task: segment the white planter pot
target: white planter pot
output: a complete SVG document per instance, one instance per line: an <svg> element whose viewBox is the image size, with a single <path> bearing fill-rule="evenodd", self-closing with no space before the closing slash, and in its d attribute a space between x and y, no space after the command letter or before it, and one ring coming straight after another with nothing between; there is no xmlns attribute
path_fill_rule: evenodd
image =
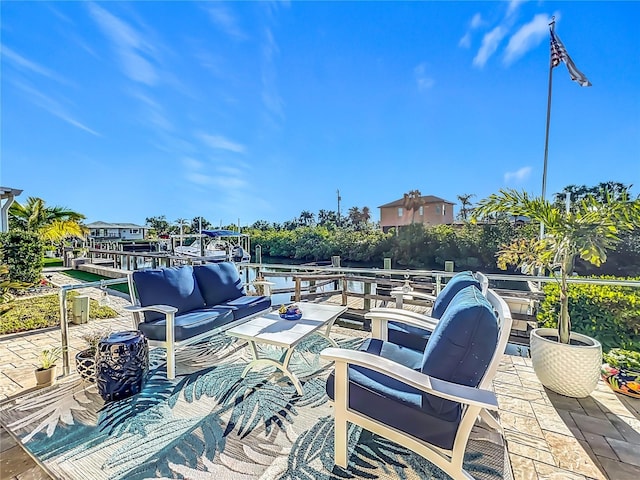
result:
<svg viewBox="0 0 640 480"><path fill-rule="evenodd" d="M600 342L590 337L571 331L570 339L580 342L584 345L561 344L558 340L558 330L550 328L539 328L532 330L530 337L530 353L534 370L538 378L543 385L551 390L562 395L577 398L587 397L595 388L599 379L602 362L602 348Z"/></svg>

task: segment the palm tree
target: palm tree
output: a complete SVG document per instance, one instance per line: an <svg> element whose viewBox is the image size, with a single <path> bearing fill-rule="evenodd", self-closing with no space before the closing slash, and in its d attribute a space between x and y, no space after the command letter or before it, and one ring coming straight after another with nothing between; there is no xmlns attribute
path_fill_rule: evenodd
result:
<svg viewBox="0 0 640 480"><path fill-rule="evenodd" d="M421 192L416 189L404 194L403 203L403 207L407 210L412 212L412 219L411 223L414 224L416 210L423 205L422 196Z"/></svg>
<svg viewBox="0 0 640 480"><path fill-rule="evenodd" d="M34 197L28 197L25 205L14 201L9 210L10 220L14 227L24 230L38 233L42 240L55 244L62 243L66 238L73 237L83 238L88 233L88 229L80 223L86 216L72 210L57 206L51 207L46 206L45 201L40 198Z"/></svg>
<svg viewBox="0 0 640 480"><path fill-rule="evenodd" d="M369 225L368 224L371 218L371 215L369 207L365 206L362 208L361 215L362 221L364 222L365 226L365 227Z"/></svg>
<svg viewBox="0 0 640 480"><path fill-rule="evenodd" d="M299 224L303 226L312 226L315 222L315 215L311 212L305 210L301 212L299 219Z"/></svg>
<svg viewBox="0 0 640 480"><path fill-rule="evenodd" d="M318 211L318 225L328 227L335 227L338 223L337 215L335 211L330 211L322 209Z"/></svg>
<svg viewBox="0 0 640 480"><path fill-rule="evenodd" d="M461 207L458 216L461 220L468 221L468 216L471 211L471 204L470 199L476 195L474 194L462 194L457 196L457 197L461 204Z"/></svg>
<svg viewBox="0 0 640 480"><path fill-rule="evenodd" d="M601 201L590 195L584 197L569 210L558 206L542 198L530 198L527 193L513 190L502 190L497 194L493 194L478 203L474 211L474 217L486 217L496 212L529 217L531 221L543 224L545 229L545 236L541 238L517 240L499 252L498 265L504 269L508 264L520 266L523 273L532 273L537 269L541 268L559 272L559 277L554 275L560 286L560 313L558 325L560 343L569 343L570 321L568 306L567 277L572 273L575 259L579 257L597 267L607 260L606 252L614 247L620 240L619 234L640 229L640 199L630 200L629 195L623 194L618 198L608 195Z"/></svg>
<svg viewBox="0 0 640 480"><path fill-rule="evenodd" d="M35 197L28 197L26 204L21 204L16 201L12 204L9 210L9 214L13 225L23 230L34 231L38 231L57 220L62 221L69 221L77 223L85 219L85 216L77 212L59 206L51 207L47 207L43 199Z"/></svg>
<svg viewBox="0 0 640 480"><path fill-rule="evenodd" d="M361 220L361 213L359 207L355 206L349 208L347 217L351 226L355 229L359 227Z"/></svg>

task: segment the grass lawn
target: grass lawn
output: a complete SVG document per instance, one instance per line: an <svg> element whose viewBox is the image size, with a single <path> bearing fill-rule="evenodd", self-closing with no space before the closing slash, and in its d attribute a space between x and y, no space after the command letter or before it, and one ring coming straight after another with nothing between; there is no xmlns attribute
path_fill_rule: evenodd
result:
<svg viewBox="0 0 640 480"><path fill-rule="evenodd" d="M110 280L110 278L95 274L78 270L69 269L71 270L66 270L61 273L78 280L85 282L94 282L102 280ZM128 283L122 283L108 286L108 288L113 289L119 291L123 293L129 294Z"/></svg>
<svg viewBox="0 0 640 480"><path fill-rule="evenodd" d="M50 258L44 257L43 262L44 267L48 267L63 266L63 262L62 259L56 258Z"/></svg>
<svg viewBox="0 0 640 480"><path fill-rule="evenodd" d="M0 305L0 334L4 334L27 331L49 327L58 326L60 322L59 300L57 294L25 298L18 298ZM113 318L117 317L117 312L109 307L99 305L97 301L90 299L89 318L96 319ZM79 294L71 290L68 294L68 318L71 318L72 303L71 299Z"/></svg>

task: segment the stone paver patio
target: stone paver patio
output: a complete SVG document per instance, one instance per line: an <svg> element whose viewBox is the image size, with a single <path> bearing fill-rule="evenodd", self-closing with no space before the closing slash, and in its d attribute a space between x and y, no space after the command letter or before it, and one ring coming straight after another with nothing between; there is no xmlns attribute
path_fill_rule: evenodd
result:
<svg viewBox="0 0 640 480"><path fill-rule="evenodd" d="M582 399L564 397L547 390L539 383L528 358L505 355L493 385L500 405L500 420L503 427L515 480L551 479L566 480L606 479L615 480L635 480L640 478L640 400L614 394L602 381L589 397ZM35 333L0 336L0 401L35 386L34 370L38 354L44 348L61 344L59 328ZM49 478L8 434L3 428L0 432L0 480ZM70 328L70 357L75 370L73 359L76 352L86 347L80 335L91 329L127 330L131 328L131 319L121 308L129 303L124 298L112 297L113 306L122 316L117 319L92 321L87 325L75 325ZM97 298L100 292L95 288L81 291ZM72 283L68 277L53 279L59 283Z"/></svg>

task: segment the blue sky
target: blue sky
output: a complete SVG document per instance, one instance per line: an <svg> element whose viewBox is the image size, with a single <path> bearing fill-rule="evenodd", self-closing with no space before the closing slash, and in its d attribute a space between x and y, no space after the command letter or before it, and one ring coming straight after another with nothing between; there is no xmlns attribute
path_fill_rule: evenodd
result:
<svg viewBox="0 0 640 480"><path fill-rule="evenodd" d="M556 15L556 31L574 61L594 85L586 89L571 81L564 63L554 69L547 196L570 184L594 185L608 180L634 184L634 193L640 193L640 2L287 2L179 2L1 2L1 185L25 190L19 200L32 196L82 212L91 221L144 223L146 217L165 214L169 221L201 215L216 224L290 220L302 211L337 210L337 188L342 196L341 209L368 206L378 221L378 207L414 189L455 202L458 194L476 194L475 201L508 186L539 194L541 189L549 66L549 19Z"/></svg>

